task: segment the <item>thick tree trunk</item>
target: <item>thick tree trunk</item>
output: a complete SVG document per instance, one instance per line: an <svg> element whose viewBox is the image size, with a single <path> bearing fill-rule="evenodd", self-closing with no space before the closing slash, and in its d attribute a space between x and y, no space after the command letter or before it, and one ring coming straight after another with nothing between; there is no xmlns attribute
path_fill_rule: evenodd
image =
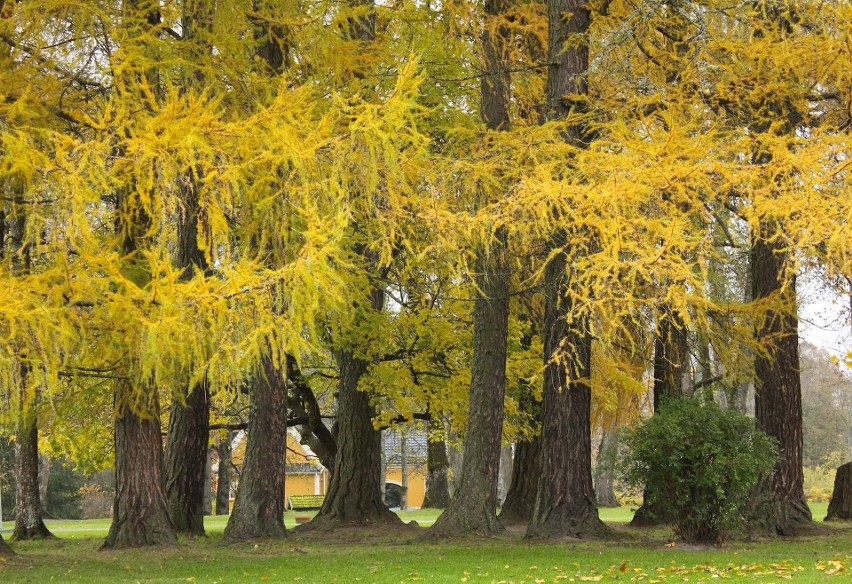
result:
<svg viewBox="0 0 852 584"><path fill-rule="evenodd" d="M505 384L506 347L509 307L509 270L505 255L505 232L499 230L497 243L491 245L490 253L480 252L477 264L477 287L479 291L474 306L473 360L471 376L469 416L463 452L460 480L449 505L430 530L430 537L447 537L469 532L495 534L504 530L497 518L496 511Z"/></svg>
<svg viewBox="0 0 852 584"><path fill-rule="evenodd" d="M575 317L571 328L566 324L571 302L564 292L565 257L561 255L553 259L546 269L545 354L548 360L544 373L541 444L541 468L534 511L527 532L527 537L577 537L600 536L608 531L598 516L592 478L591 461L591 391L588 385L591 372L591 342L586 317ZM572 343L564 346L564 339L573 339Z"/></svg>
<svg viewBox="0 0 852 584"><path fill-rule="evenodd" d="M12 539L17 541L49 537L53 536L42 520L42 503L40 495L38 441L38 422L34 419L21 422L16 440L15 457L16 503L15 516L15 524Z"/></svg>
<svg viewBox="0 0 852 584"><path fill-rule="evenodd" d="M282 537L286 535L283 519L285 508L284 490L285 486L286 447L287 425L286 401L287 393L282 373L268 356L263 356L260 369L256 374L250 396L251 404L247 434L246 453L233 512L224 531L224 540L229 542L262 537Z"/></svg>
<svg viewBox="0 0 852 584"><path fill-rule="evenodd" d="M614 493L614 473L618 448L618 432L614 421L608 426L603 429L600 445L598 451L597 464L595 468L595 478L594 485L598 507L619 507L620 504Z"/></svg>
<svg viewBox="0 0 852 584"><path fill-rule="evenodd" d="M171 408L165 453L166 469L166 489L172 521L177 532L194 536L205 535L203 522L209 434L209 385L205 377L188 390L184 401L182 396L176 397ZM177 219L178 241L176 259L176 266L183 270L182 279L188 280L198 273L203 274L208 268L206 256L200 247L198 238L199 222L203 222L203 216L199 204L200 179L190 171L179 184L179 191L182 207ZM194 32L193 25L208 21L198 9L203 4L184 6L184 38L190 40Z"/></svg>
<svg viewBox="0 0 852 584"><path fill-rule="evenodd" d="M655 413L659 411L660 407L670 400L677 399L684 395L684 379L688 354L687 331L680 318L671 312L667 306L660 311L654 347L654 370L653 403ZM646 488L643 499L643 503L636 511L630 524L634 527L647 527L668 523L674 514L667 508L663 498L654 496Z"/></svg>
<svg viewBox="0 0 852 584"><path fill-rule="evenodd" d="M473 359L471 373L469 416L464 446L460 481L447 508L430 530L430 537L448 537L470 532L494 534L504 531L496 512L505 387L509 304L510 271L506 253L506 228L499 228L491 242L485 242L477 253L476 296L474 306ZM488 19L481 34L486 73L481 82L481 117L489 130L509 130L509 112L510 79L508 71L508 30L498 19L504 18L510 4L505 0L485 0L485 12Z"/></svg>
<svg viewBox="0 0 852 584"><path fill-rule="evenodd" d="M812 517L804 496L802 451L803 443L800 370L798 346L798 319L796 313L796 283L794 274L785 284L784 275L787 252L778 238L778 226L763 225L753 236L752 251L752 281L754 301L760 306L768 302L780 303L778 309L769 308L755 324L756 338L766 346L769 352L761 352L755 356L755 412L758 427L778 442L779 459L766 484L769 488L768 503L758 512L768 529L779 534L791 534L812 523Z"/></svg>
<svg viewBox="0 0 852 584"><path fill-rule="evenodd" d="M541 472L541 449L540 434L537 433L528 440L519 441L515 446L511 482L499 516L500 521L505 525L527 525L532 517L534 509L539 477ZM531 388L527 387L520 400L519 407L525 413L536 423L540 423L541 417L541 402ZM528 335L522 341L522 345L528 349L532 342L532 336Z"/></svg>
<svg viewBox="0 0 852 584"><path fill-rule="evenodd" d="M427 448L427 472L423 508L444 509L450 503L448 477L449 463L446 442L443 438L439 440L429 440ZM431 427L434 422L429 422Z"/></svg>
<svg viewBox="0 0 852 584"><path fill-rule="evenodd" d="M832 497L829 503L828 510L824 521L852 521L852 461L839 467L836 472Z"/></svg>
<svg viewBox="0 0 852 584"><path fill-rule="evenodd" d="M402 524L401 520L387 508L382 498L382 473L381 432L374 427L373 420L375 414L369 394L358 389L359 382L368 369L369 363L355 355L351 348L335 350L335 356L339 374L337 428L337 450L329 488L320 511L305 528L310 529L320 527L344 525ZM371 291L370 304L372 310L379 311L384 308L384 293L382 289L376 288Z"/></svg>
<svg viewBox="0 0 852 584"><path fill-rule="evenodd" d="M577 536L602 535L607 529L598 517L592 481L590 412L591 392L588 383L591 373L591 337L588 327L588 317L572 314L574 308L569 291L567 233L559 232L552 238L551 250L566 250L552 258L545 269L545 317L543 330L545 358L541 443L542 447L541 470L534 512L527 531L528 537ZM587 2L580 0L548 0L549 46L546 119L552 120L565 119L573 107L581 107L581 102L573 102L569 96L587 94L585 78L589 60L588 45L573 39L588 32L590 17ZM566 128L565 140L582 147L586 139L580 126Z"/></svg>
<svg viewBox="0 0 852 584"><path fill-rule="evenodd" d="M150 403L144 419L126 404L124 394L127 389L122 383L116 390L115 455L115 492L112 523L102 549L112 549L176 543L177 539L168 511L168 505L165 493L164 467L157 392L153 387L148 392Z"/></svg>
<svg viewBox="0 0 852 584"><path fill-rule="evenodd" d="M166 490L170 514L175 530L179 533L196 536L204 536L204 508L207 467L207 450L209 435L209 394L207 381L203 381L196 385L187 397L185 404L175 401L171 410L165 454L166 474Z"/></svg>
<svg viewBox="0 0 852 584"><path fill-rule="evenodd" d="M538 486L538 480L541 473L541 445L539 435L527 441L517 442L515 449L511 483L499 517L500 521L505 525L513 525L528 524L533 514Z"/></svg>
<svg viewBox="0 0 852 584"><path fill-rule="evenodd" d="M216 515L228 515L230 511L231 464L231 457L232 443L234 436L234 432L229 432L227 438L220 441L217 446L218 462L217 484L215 510Z"/></svg>

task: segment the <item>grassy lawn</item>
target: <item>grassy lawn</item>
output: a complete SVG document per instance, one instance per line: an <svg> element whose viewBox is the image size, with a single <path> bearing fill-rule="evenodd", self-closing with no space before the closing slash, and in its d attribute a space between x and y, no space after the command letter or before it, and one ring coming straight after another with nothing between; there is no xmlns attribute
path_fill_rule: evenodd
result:
<svg viewBox="0 0 852 584"><path fill-rule="evenodd" d="M199 583L274 582L505 582L526 583L603 581L654 583L732 581L761 582L852 582L852 526L825 526L823 534L795 539L774 539L755 542L733 542L721 549L670 547L667 529L635 530L623 526L630 518L630 509L612 509L601 513L621 537L615 541L572 541L545 544L524 542L518 534L495 540L431 544L418 543L415 535L356 543L323 543L302 540L297 534L283 541L223 546L220 540L226 517L209 517L206 524L210 536L202 540L186 540L172 548L101 552L97 551L108 528L109 520L51 522L50 528L61 538L55 541L14 543L18 558L0 564L0 584L23 582L195 582ZM412 511L399 513L407 521L414 519L423 527L435 520L435 511ZM813 505L814 516L822 518L825 506ZM287 527L295 525L295 513L286 514Z"/></svg>

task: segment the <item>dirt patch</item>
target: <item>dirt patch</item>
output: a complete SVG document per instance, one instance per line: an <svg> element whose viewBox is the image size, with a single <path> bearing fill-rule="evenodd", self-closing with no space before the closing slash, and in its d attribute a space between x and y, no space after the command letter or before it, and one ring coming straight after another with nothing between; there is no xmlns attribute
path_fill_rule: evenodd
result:
<svg viewBox="0 0 852 584"><path fill-rule="evenodd" d="M413 521L409 523L395 522L391 523L375 522L350 522L338 520L312 521L299 526L289 531L293 540L308 542L321 542L325 544L404 544L414 542L424 530Z"/></svg>

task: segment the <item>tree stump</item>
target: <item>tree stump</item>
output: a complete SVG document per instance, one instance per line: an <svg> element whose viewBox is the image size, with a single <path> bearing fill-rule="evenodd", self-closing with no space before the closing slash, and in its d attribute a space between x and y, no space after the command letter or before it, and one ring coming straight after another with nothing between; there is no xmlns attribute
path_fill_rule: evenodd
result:
<svg viewBox="0 0 852 584"><path fill-rule="evenodd" d="M852 461L837 468L833 491L825 521L852 521Z"/></svg>

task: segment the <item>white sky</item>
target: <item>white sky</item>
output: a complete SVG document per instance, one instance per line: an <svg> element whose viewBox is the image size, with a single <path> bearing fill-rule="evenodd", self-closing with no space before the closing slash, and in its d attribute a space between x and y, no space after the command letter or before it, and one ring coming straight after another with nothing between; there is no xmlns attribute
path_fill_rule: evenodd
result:
<svg viewBox="0 0 852 584"><path fill-rule="evenodd" d="M799 279L799 315L800 319L799 330L802 339L838 357L845 356L852 348L852 321L850 321L850 298L848 294L841 295L826 289L817 276L811 273L805 273Z"/></svg>

